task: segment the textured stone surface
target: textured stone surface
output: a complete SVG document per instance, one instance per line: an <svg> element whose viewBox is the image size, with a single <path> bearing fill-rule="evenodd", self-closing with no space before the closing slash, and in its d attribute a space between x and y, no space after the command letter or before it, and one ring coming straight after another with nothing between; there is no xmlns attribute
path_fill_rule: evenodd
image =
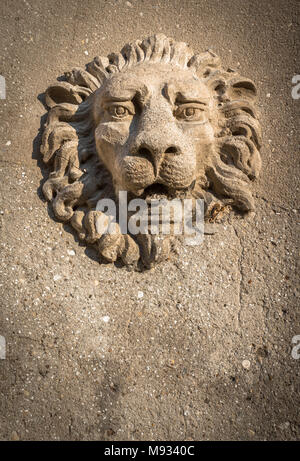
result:
<svg viewBox="0 0 300 461"><path fill-rule="evenodd" d="M0 334L6 337L7 350L6 359L0 361L0 430L2 439L104 439L108 440L175 439L299 439L299 363L291 357L292 337L299 334L297 256L298 236L297 232L299 179L298 169L297 120L298 102L291 98L291 78L298 70L297 2L223 1L221 11L219 1L195 1L131 2L131 8L124 2L49 2L33 1L13 3L3 0L0 32L4 61L0 72L6 76L8 99L0 100L1 202ZM194 50L212 48L228 67L237 68L257 83L260 119L264 126L263 173L253 187L256 213L252 220L229 216L228 223L212 228L201 246L195 248L180 246L178 255L146 272L129 272L112 264L99 264L97 252L79 242L70 225L55 222L51 206L48 210L41 191L43 181L37 161L47 177L48 172L40 161L38 132L45 109L35 97L66 70L87 63L86 50L91 58L100 52L104 55L121 48L125 40L152 34L157 31L190 43Z"/></svg>

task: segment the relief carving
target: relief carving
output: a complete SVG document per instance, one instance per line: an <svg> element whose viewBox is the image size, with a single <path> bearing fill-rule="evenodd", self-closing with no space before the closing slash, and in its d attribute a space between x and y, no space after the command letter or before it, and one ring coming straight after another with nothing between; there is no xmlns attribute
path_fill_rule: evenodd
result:
<svg viewBox="0 0 300 461"><path fill-rule="evenodd" d="M186 43L177 42L160 34L124 46L120 53L111 53L108 57L97 57L83 69L77 68L65 74L65 79L50 86L46 92L46 101L49 111L42 139L41 151L44 161L51 166L51 172L43 187L44 197L52 203L55 215L59 220L70 223L85 243L96 245L101 256L111 263L119 258L127 265L141 264L147 267L169 256L172 238L159 235L122 233L117 223L115 233L100 233L97 224L103 213L96 208L100 199L111 198L118 204L119 193L126 190L128 200L138 198L146 200L163 197L169 199L180 198L203 199L206 219L211 220L218 211L227 207L246 213L255 209L250 182L258 176L261 165L259 150L261 145L261 132L255 109L256 88L251 80L240 76L237 72L224 70L218 57L210 50L196 55Z"/></svg>

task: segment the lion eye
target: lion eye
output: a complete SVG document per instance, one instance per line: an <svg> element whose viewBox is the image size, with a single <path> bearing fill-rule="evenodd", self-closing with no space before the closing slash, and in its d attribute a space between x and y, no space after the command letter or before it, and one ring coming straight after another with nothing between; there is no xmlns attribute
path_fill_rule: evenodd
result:
<svg viewBox="0 0 300 461"><path fill-rule="evenodd" d="M195 114L195 109L193 108L185 108L183 112L184 116L189 117L194 116Z"/></svg>
<svg viewBox="0 0 300 461"><path fill-rule="evenodd" d="M129 112L128 109L123 106L112 106L111 109L111 115L121 118L127 116Z"/></svg>
<svg viewBox="0 0 300 461"><path fill-rule="evenodd" d="M106 104L103 105L103 109L104 109L108 120L116 122L120 121L124 122L125 121L131 121L132 118L135 114L135 108L134 104L130 101L125 101L124 103L122 102L118 103L114 102Z"/></svg>
<svg viewBox="0 0 300 461"><path fill-rule="evenodd" d="M175 116L179 119L189 121L205 121L205 114L202 108L198 107L181 107L179 106L175 112Z"/></svg>

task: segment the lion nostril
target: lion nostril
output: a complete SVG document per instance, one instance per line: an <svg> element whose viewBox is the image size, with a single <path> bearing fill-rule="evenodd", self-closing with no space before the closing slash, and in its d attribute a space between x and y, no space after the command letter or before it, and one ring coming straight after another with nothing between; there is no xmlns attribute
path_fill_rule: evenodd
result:
<svg viewBox="0 0 300 461"><path fill-rule="evenodd" d="M165 153L170 153L175 154L179 153L179 149L178 151L177 147L173 146L171 146L165 150Z"/></svg>
<svg viewBox="0 0 300 461"><path fill-rule="evenodd" d="M151 155L151 151L148 149L144 147L140 148L139 147L138 152L139 154L146 157Z"/></svg>
<svg viewBox="0 0 300 461"><path fill-rule="evenodd" d="M163 154L171 154L176 155L181 154L181 149L177 147L174 145L169 146L168 148L164 150L158 146L154 148L153 146L153 148L147 145L144 144L141 146L136 150L135 151L135 155L138 155L151 161L156 161L162 158Z"/></svg>

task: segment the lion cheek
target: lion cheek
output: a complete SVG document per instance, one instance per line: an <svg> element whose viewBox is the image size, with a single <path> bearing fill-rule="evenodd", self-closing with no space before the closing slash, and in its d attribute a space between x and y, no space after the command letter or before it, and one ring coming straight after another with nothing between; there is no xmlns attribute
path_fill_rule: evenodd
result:
<svg viewBox="0 0 300 461"><path fill-rule="evenodd" d="M189 123L185 130L185 135L192 139L193 139L193 148L196 153L197 164L196 168L198 174L200 170L204 171L206 166L210 163L212 157L214 157L216 140L214 130L210 123L205 123L207 124L191 126Z"/></svg>
<svg viewBox="0 0 300 461"><path fill-rule="evenodd" d="M128 138L129 127L124 123L100 123L95 130L95 140L97 152L100 159L109 170L114 177L114 170L117 166L115 165L118 153L121 151Z"/></svg>

